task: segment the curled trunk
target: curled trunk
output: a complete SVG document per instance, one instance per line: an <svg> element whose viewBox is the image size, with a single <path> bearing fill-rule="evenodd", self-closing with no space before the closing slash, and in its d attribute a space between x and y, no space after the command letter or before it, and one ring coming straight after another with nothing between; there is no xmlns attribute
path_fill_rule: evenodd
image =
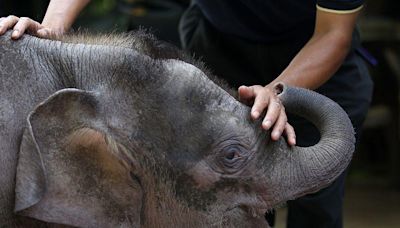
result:
<svg viewBox="0 0 400 228"><path fill-rule="evenodd" d="M278 88L281 92L280 96L288 112L301 116L312 122L319 130L321 137L319 142L315 145L308 147L299 147L297 146L280 150L287 157L280 160L273 170L271 177L274 181L281 182L280 189L275 189L278 194L279 201L298 197L302 195L314 192L332 183L346 168L350 162L355 148L355 143L354 130L350 120L345 112L338 104L326 97L312 91L298 88L287 87L279 84ZM280 181L275 179L280 177Z"/></svg>

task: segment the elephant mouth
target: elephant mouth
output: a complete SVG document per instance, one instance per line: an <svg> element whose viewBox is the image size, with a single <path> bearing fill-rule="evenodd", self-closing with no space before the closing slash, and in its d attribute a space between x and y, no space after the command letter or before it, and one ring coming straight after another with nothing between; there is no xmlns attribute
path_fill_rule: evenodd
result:
<svg viewBox="0 0 400 228"><path fill-rule="evenodd" d="M237 205L230 208L226 211L224 217L223 215L224 225L221 227L269 227L266 219L265 218L265 213L269 210L265 207L260 207L244 205Z"/></svg>

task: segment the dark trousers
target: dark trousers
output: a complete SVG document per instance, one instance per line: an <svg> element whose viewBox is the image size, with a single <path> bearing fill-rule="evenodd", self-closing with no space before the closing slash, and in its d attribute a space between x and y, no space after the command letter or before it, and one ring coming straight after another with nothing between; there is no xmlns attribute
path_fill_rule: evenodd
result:
<svg viewBox="0 0 400 228"><path fill-rule="evenodd" d="M277 42L270 44L255 43L217 31L205 18L196 5L192 5L182 17L179 29L180 29L181 41L184 48L203 60L213 73L223 78L232 86L236 88L242 85L266 85L279 75L308 40L296 40ZM352 50L335 76L341 76L353 81L344 83L340 80L330 80L317 91L329 97L339 103L349 115L358 136L369 105L372 92L372 84L365 64L357 54ZM320 228L327 227L338 228L343 227L342 220L342 209L344 193L345 172L330 186L316 193L288 202L288 227ZM313 125L303 119L289 116L289 122L294 126L297 137L297 145L302 146L314 145L319 140L319 133Z"/></svg>

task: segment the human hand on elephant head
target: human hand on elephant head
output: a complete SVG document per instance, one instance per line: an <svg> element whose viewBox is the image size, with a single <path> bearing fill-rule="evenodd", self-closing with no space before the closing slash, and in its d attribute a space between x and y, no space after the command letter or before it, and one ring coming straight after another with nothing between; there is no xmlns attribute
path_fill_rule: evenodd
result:
<svg viewBox="0 0 400 228"><path fill-rule="evenodd" d="M271 135L272 140L278 140L283 133L287 136L287 140L288 144L294 146L296 143L296 137L294 129L287 121L287 117L284 106L282 104L278 96L278 91L271 85L264 86L257 85L252 86L240 86L238 90L239 94L239 100L244 103L250 106L252 105L251 114L252 119L255 120L259 118L264 111L266 111L266 114L262 122L262 129L268 130L272 128Z"/></svg>
<svg viewBox="0 0 400 228"><path fill-rule="evenodd" d="M38 22L31 19L27 17L19 17L12 15L0 18L0 35L2 35L9 29L13 29L14 31L12 34L12 39L17 39L21 37L25 33L27 33L41 38L45 38L56 37L64 33L64 31L50 28L43 25Z"/></svg>

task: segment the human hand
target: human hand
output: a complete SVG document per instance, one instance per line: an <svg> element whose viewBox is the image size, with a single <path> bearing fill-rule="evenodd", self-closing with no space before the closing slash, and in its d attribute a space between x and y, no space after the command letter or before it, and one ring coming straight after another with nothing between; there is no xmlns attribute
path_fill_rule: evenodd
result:
<svg viewBox="0 0 400 228"><path fill-rule="evenodd" d="M2 35L9 29L13 29L14 31L11 36L12 39L17 39L21 37L25 33L26 33L42 38L46 38L55 37L61 35L64 31L48 28L33 20L27 17L18 17L11 15L7 17L0 17L0 35Z"/></svg>
<svg viewBox="0 0 400 228"><path fill-rule="evenodd" d="M294 129L287 121L287 116L283 105L278 97L278 93L270 84L264 87L259 85L255 85L253 86L242 86L238 88L239 96L239 100L244 103L248 105L252 105L251 113L251 117L255 120L259 118L262 113L267 110L266 114L262 122L262 128L266 130L273 128L271 132L271 136L272 140L278 140L281 135L285 133L287 137L288 144L292 146L296 145L296 137Z"/></svg>

